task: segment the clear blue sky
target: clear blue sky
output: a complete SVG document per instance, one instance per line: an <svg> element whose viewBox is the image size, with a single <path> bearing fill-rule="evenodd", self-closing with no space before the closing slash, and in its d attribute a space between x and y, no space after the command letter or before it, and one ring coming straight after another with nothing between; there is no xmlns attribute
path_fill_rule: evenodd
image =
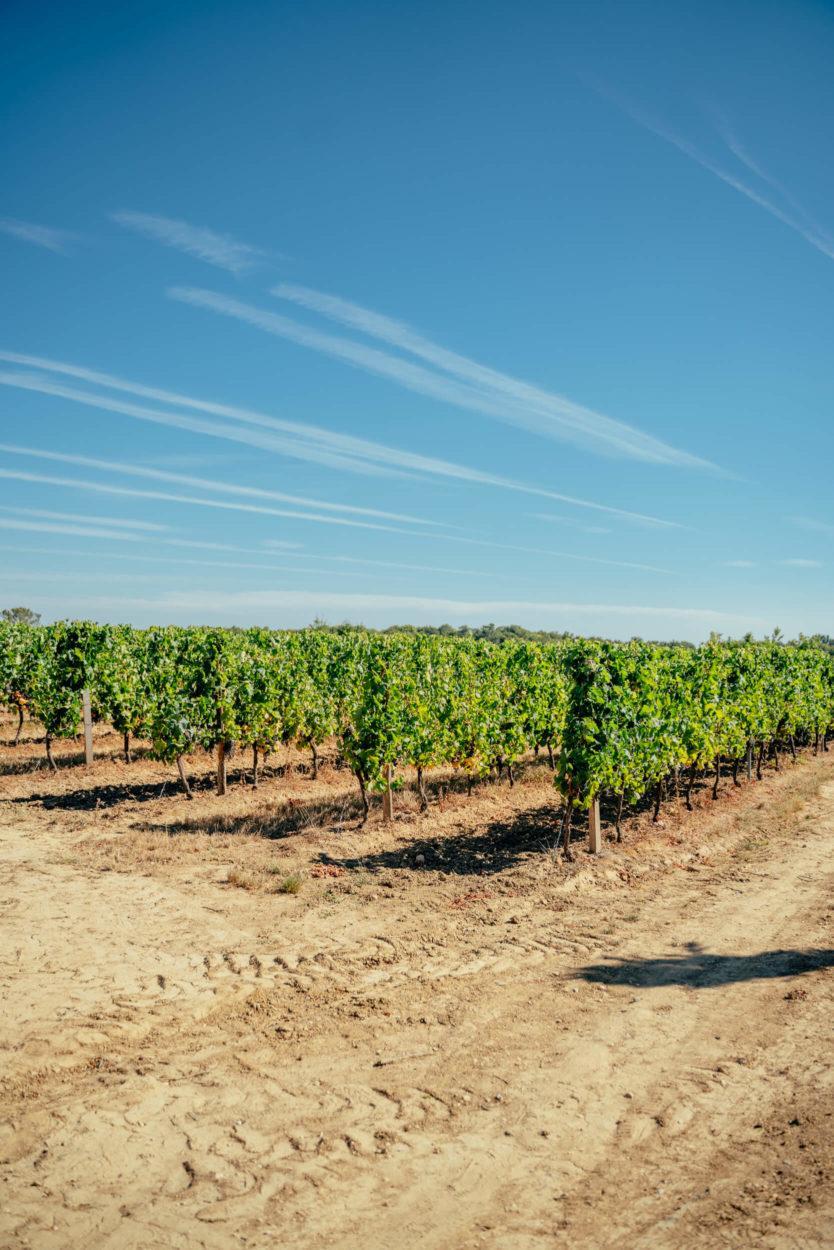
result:
<svg viewBox="0 0 834 1250"><path fill-rule="evenodd" d="M718 632L833 632L834 462L834 9L827 3L402 3L62 3L3 5L0 74L2 117L0 396L0 603L105 620L301 624L318 617L378 624L500 621L621 636L700 638Z"/></svg>

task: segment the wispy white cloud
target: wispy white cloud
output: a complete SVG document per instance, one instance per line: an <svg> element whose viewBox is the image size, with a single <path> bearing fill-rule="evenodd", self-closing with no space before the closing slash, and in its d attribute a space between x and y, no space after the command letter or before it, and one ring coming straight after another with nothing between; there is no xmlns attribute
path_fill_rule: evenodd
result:
<svg viewBox="0 0 834 1250"><path fill-rule="evenodd" d="M761 165L750 153L731 126L728 120L714 105L709 110L718 133L727 148L738 161L752 174L770 187L804 222L806 228L819 238L827 239L828 243L834 245L831 234L814 219L795 194Z"/></svg>
<svg viewBox="0 0 834 1250"><path fill-rule="evenodd" d="M232 544L219 542L212 540L192 540L168 537L154 540L154 547L160 544L182 548L211 551L234 552L249 552L250 548Z"/></svg>
<svg viewBox="0 0 834 1250"><path fill-rule="evenodd" d="M439 370L443 391L439 396L466 407L473 407L544 435L565 439L604 453L658 463L710 467L703 459L678 450L623 422L613 419L563 397L486 366L431 341L407 324L339 297L294 284L283 283L272 288L274 296L294 303L417 357ZM442 380L445 373L474 389L467 392L468 402L463 402L463 392L449 390L450 382ZM386 357L388 361L398 361L398 357ZM362 358L354 361L362 366Z"/></svg>
<svg viewBox="0 0 834 1250"><path fill-rule="evenodd" d="M783 567L803 568L807 569L824 567L823 562L815 559L797 557L781 559L775 562L778 566ZM723 567L739 569L750 569L760 567L757 562L742 559L723 561Z"/></svg>
<svg viewBox="0 0 834 1250"><path fill-rule="evenodd" d="M247 546L209 541L196 541L170 538L154 539L154 552L150 554L128 553L120 552L115 556L119 561L128 560L147 562L159 562L175 565L195 565L208 568L218 567L263 569L267 571L279 570L288 571L296 566L256 563L247 564L238 558L225 562L216 560L196 560L185 556L167 557L159 555L156 548L161 544L189 549L207 550L211 552L238 553L249 557L253 548ZM103 558L104 553L70 548L61 548L61 555L72 555L96 559ZM55 555L55 549L51 547L22 547L16 544L11 550L21 553ZM280 554L287 558L298 556L298 552L287 552L281 549Z"/></svg>
<svg viewBox="0 0 834 1250"><path fill-rule="evenodd" d="M286 544L268 539L262 543L265 555L273 550L287 559L302 561L306 564L279 564L237 559L230 561L217 560L205 561L179 557L166 559L156 552L152 555L120 554L118 558L209 568L227 568L317 575L323 577L339 576L356 578L358 569L386 570L383 575L388 580L394 572L410 579L413 572L480 578L492 576L478 569L416 563L405 561L343 556L333 554L321 555L303 551L286 551ZM247 547L176 539L155 540L155 549L159 541L167 545L236 552L250 556L253 550ZM494 544L485 541L482 545L507 550L526 551L559 559L572 558L564 553ZM69 521L85 520L73 514L50 513L45 516L64 517ZM70 552L62 549L61 553L97 558L93 553L80 551ZM37 548L29 550L42 554L55 554L54 549ZM133 523L108 519L110 524L122 526ZM622 567L644 569L651 566L626 564ZM38 512L33 509L22 509L32 515ZM617 566L617 561L600 561ZM573 556L581 562L585 557ZM24 550L16 546L15 551Z"/></svg>
<svg viewBox="0 0 834 1250"><path fill-rule="evenodd" d="M324 561L328 563L346 564L355 567L376 567L388 570L402 570L422 572L448 574L455 576L484 576L478 569L451 567L434 564L421 564L397 560L383 560L365 557L353 557L334 554L323 556L305 552L302 558ZM264 548L269 549L275 546L273 540L264 540Z"/></svg>
<svg viewBox="0 0 834 1250"><path fill-rule="evenodd" d="M0 505L0 511L18 514L24 513L29 516L50 520L65 521L77 523L144 531L149 531L157 533L167 530L168 526L152 522L130 519L116 518L105 516L82 515L28 507L14 507L6 505Z"/></svg>
<svg viewBox="0 0 834 1250"><path fill-rule="evenodd" d="M32 517L21 516L19 517L0 517L0 529L33 532L40 532L106 539L111 540L139 542L148 536L120 529L112 529L96 526L44 520L38 520Z"/></svg>
<svg viewBox="0 0 834 1250"><path fill-rule="evenodd" d="M4 582L23 583L32 583L41 589L45 583L66 582L75 585L82 583L90 583L94 586L100 579L100 574L96 567L68 570L51 568L46 574L43 570L15 569L5 566L0 569L0 577ZM151 573L123 572L109 570L107 574L108 585L119 583L132 587L138 584L145 584L159 588L159 582L175 580L182 577L181 571L155 572ZM87 553L90 559L100 558L99 553ZM127 558L124 553L119 552L119 562Z"/></svg>
<svg viewBox="0 0 834 1250"><path fill-rule="evenodd" d="M433 369L355 340L325 332L292 320L282 315L206 289L174 287L168 290L170 298L240 320L266 332L343 361L365 371L386 378L414 392L527 429L544 436L578 444L602 454L625 457L660 464L705 468L715 468L703 459L677 449L633 427L564 398L488 368L430 342L405 325L338 298L301 288L284 286L274 289L285 298L291 297L320 313L344 322L429 362Z"/></svg>
<svg viewBox="0 0 834 1250"><path fill-rule="evenodd" d="M528 514L532 519L548 523L576 529L586 533L597 534L606 534L611 532L609 527L582 523L575 518L545 513L533 513Z"/></svg>
<svg viewBox="0 0 834 1250"><path fill-rule="evenodd" d="M59 254L66 254L70 249L72 244L77 241L77 236L71 232L24 221L12 219L0 219L0 231L19 240L42 247Z"/></svg>
<svg viewBox="0 0 834 1250"><path fill-rule="evenodd" d="M433 535L446 543L453 542L504 551L508 551L547 557L574 562L578 562L668 575L673 576L674 570L643 563L590 556L569 551L553 550L461 536L444 534L445 535Z"/></svg>
<svg viewBox="0 0 834 1250"><path fill-rule="evenodd" d="M203 617L228 617L239 622L250 612L274 614L281 622L301 612L308 618L330 612L337 619L405 621L442 623L453 620L475 622L491 620L516 621L567 628L592 618L606 618L632 629L635 622L667 622L670 626L685 623L702 628L725 626L755 627L767 624L754 616L701 607L511 600L466 600L405 595L384 595L287 590L249 590L238 592L175 592L151 599L134 598L122 600L104 597L79 601L91 610L112 613L128 608L162 614L175 612L179 614L199 613Z"/></svg>
<svg viewBox="0 0 834 1250"><path fill-rule="evenodd" d="M834 535L834 524L820 521L812 518L801 516L794 516L787 519L797 527L804 530L829 535Z"/></svg>
<svg viewBox="0 0 834 1250"><path fill-rule="evenodd" d="M152 541L155 552L161 545L181 548L205 550L213 552L222 551L249 553L250 549L212 541L192 540L168 536L167 527L127 519L93 516L25 507L4 506L2 511L14 515L0 518L0 528L98 538L133 543ZM0 477L11 475L0 472Z"/></svg>
<svg viewBox="0 0 834 1250"><path fill-rule="evenodd" d="M494 550L523 552L566 560L668 574L669 570L642 563L612 560L566 552L519 546L490 540L465 537L440 531L410 529L338 516L302 511L160 491L141 489L82 479L0 468L0 480L12 480L130 498L168 502L185 505L285 518L323 524L395 533L413 537L474 545Z"/></svg>
<svg viewBox="0 0 834 1250"><path fill-rule="evenodd" d="M469 577L484 576L476 569L414 564L402 561L389 561L288 551L273 539L264 542L264 549L273 549L286 559L296 559L312 562L305 565L277 563L236 558L232 560L216 559L204 560L181 556L171 557L161 556L155 549L154 554L118 553L118 562L129 561L214 570L221 569L256 571L267 573L312 574L326 579L334 576L356 579L357 569L367 566L386 570L378 575L390 581L392 574L401 573L403 578L413 582L412 572L419 571ZM31 554L56 556L56 549L48 547L22 547L16 543L14 547L4 549L0 543L0 550L6 550L13 554ZM238 552L248 557L253 553L250 547L206 543L193 545L228 552ZM92 560L101 560L101 553L78 549L61 548L60 556L76 556ZM349 566L333 568L332 564ZM43 578L42 572L35 576ZM182 541L183 546L191 545Z"/></svg>
<svg viewBox="0 0 834 1250"><path fill-rule="evenodd" d="M669 528L682 528L676 522L531 485L433 457L428 457L312 425L287 421L243 407L221 404L133 382L104 372L53 359L0 350L1 361L54 374L159 403L228 419L220 422L192 418L183 413L120 401L112 397L67 387L36 374L0 373L0 384L70 400L134 418L257 447L342 470L361 473L406 474L454 480L549 499L642 525Z"/></svg>
<svg viewBox="0 0 834 1250"><path fill-rule="evenodd" d="M183 556L163 556L155 549L152 554L119 551L114 557L120 564L125 561L167 565L173 568L192 567L208 569L258 570L270 573L299 571L295 566L273 563L252 562L238 558L226 560L215 557L209 560ZM0 549L12 555L38 555L67 557L71 556L99 562L106 558L106 554L99 551L94 552L86 549L61 547L58 553L54 547L24 546L15 543L14 547L4 547L0 543ZM184 540L169 540L168 545L199 548L215 552L220 551L224 554L238 552L245 556L251 555L251 548L231 544L191 543ZM96 575L101 577L101 570L97 565ZM309 572L322 572L318 568ZM109 581L110 574L109 570L106 575ZM45 577L42 571L38 576Z"/></svg>
<svg viewBox="0 0 834 1250"><path fill-rule="evenodd" d="M596 82L592 84L598 92L613 103L633 121L674 147L683 154L798 234L808 243L830 259L834 259L834 236L814 222L794 197L785 192L781 185L750 158L725 125L722 139L739 161L787 202L788 207L775 201L772 195L759 190L748 181L720 164L690 141L622 93L609 86Z"/></svg>
<svg viewBox="0 0 834 1250"><path fill-rule="evenodd" d="M68 400L87 406L152 423L224 440L320 464L330 468L372 474L386 471L370 461L349 455L309 438L286 436L267 427L271 424L266 417L261 421L252 420L251 424L268 428L250 428L242 418L236 417L227 422L209 420L179 412L155 408L72 387L35 374L0 373L0 384Z"/></svg>
<svg viewBox="0 0 834 1250"><path fill-rule="evenodd" d="M84 479L69 478L14 470L0 469L0 479L12 480L56 486L89 492L150 500L162 501L221 510L293 519L331 525L406 534L418 533L422 535L425 531L416 531L340 516L271 507L267 506L158 491L126 487Z"/></svg>
<svg viewBox="0 0 834 1250"><path fill-rule="evenodd" d="M1 452L80 466L150 480L174 483L211 491L261 500L268 500L336 512L423 525L433 526L441 523L419 517L360 506L332 502L270 490L228 483L196 476L149 468L123 462L114 462L86 456L38 449L12 444L0 443Z"/></svg>
<svg viewBox="0 0 834 1250"><path fill-rule="evenodd" d="M177 219L131 211L122 211L111 214L112 219L119 224L167 246L186 253L210 264L238 275L251 269L265 257L266 253L259 249L227 235Z"/></svg>

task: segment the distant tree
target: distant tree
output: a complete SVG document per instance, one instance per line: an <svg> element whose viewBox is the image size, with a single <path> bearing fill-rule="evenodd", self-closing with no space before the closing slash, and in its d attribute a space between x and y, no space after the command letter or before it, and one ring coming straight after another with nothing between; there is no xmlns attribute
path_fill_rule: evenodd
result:
<svg viewBox="0 0 834 1250"><path fill-rule="evenodd" d="M40 623L41 618L40 614L27 607L19 606L3 609L0 613L0 617L4 622L11 623L17 623L35 626Z"/></svg>

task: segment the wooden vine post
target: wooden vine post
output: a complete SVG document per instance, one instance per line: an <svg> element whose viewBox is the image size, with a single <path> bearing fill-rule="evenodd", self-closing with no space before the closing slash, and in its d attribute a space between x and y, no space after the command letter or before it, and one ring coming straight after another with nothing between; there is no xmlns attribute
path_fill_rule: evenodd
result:
<svg viewBox="0 0 834 1250"><path fill-rule="evenodd" d="M90 692L88 688L82 689L82 707L85 753L85 763L88 765L92 764L94 759L93 748L91 702Z"/></svg>
<svg viewBox="0 0 834 1250"><path fill-rule="evenodd" d="M217 794L221 796L227 794L226 748L225 741L217 742L217 759L216 790Z"/></svg>
<svg viewBox="0 0 834 1250"><path fill-rule="evenodd" d="M602 849L602 835L599 796L594 794L589 808L588 817L589 842L588 849L590 854L599 854Z"/></svg>
<svg viewBox="0 0 834 1250"><path fill-rule="evenodd" d="M383 793L383 821L390 824L394 818L394 803L392 785L392 764L385 764L385 789Z"/></svg>

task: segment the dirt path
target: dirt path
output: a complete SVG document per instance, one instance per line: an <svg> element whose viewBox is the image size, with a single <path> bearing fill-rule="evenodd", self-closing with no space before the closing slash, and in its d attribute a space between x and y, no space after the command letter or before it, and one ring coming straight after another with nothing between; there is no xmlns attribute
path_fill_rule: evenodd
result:
<svg viewBox="0 0 834 1250"><path fill-rule="evenodd" d="M570 873L541 854L490 879L357 869L348 888L310 901L231 888L209 859L113 870L72 848L65 817L11 801L0 805L0 903L2 914L0 1043L6 1077L0 1145L0 1244L11 1248L139 1250L246 1247L489 1250L708 1247L802 1248L831 1245L834 1225L834 1103L830 1059L834 996L834 782L829 758L804 763L717 816L697 854L671 852L648 873L641 848L618 848Z"/></svg>

